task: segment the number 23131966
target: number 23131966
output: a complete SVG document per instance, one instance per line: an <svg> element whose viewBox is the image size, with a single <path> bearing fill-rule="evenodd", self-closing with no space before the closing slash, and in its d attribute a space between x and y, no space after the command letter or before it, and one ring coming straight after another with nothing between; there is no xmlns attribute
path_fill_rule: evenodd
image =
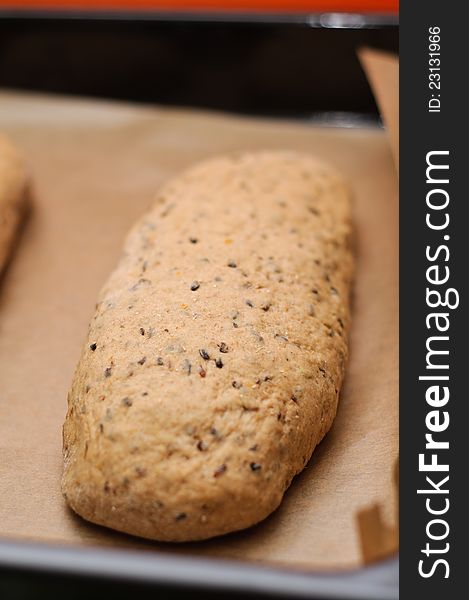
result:
<svg viewBox="0 0 469 600"><path fill-rule="evenodd" d="M440 94L441 86L441 62L440 27L436 26L428 28L428 86L431 93L431 96L428 103L428 111L434 113L439 113L441 110L441 98Z"/></svg>

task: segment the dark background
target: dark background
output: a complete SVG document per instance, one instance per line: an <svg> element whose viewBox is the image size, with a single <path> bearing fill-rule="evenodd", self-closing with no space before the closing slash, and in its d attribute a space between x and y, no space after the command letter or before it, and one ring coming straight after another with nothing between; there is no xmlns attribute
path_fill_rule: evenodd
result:
<svg viewBox="0 0 469 600"><path fill-rule="evenodd" d="M350 111L377 118L376 105L356 55L356 49L363 45L394 51L398 50L398 31L395 17L367 17L350 22L349 27L334 28L321 16L299 16L220 17L154 15L102 14L46 15L0 13L0 87L120 99L141 102L209 108L227 111L278 116L308 117L313 113Z"/></svg>

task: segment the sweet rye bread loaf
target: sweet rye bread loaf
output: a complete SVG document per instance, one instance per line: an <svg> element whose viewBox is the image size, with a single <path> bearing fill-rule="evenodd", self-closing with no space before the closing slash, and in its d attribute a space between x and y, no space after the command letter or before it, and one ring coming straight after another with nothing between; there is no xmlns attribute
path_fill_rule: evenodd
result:
<svg viewBox="0 0 469 600"><path fill-rule="evenodd" d="M0 134L0 276L3 271L9 257L20 224L26 209L27 187L27 179L26 170L22 159L7 138Z"/></svg>
<svg viewBox="0 0 469 600"><path fill-rule="evenodd" d="M169 541L199 540L245 528L262 520L278 506L293 477L302 470L333 421L346 362L349 319L349 290L352 271L350 210L348 194L341 179L327 167L308 156L287 152L264 152L217 158L199 165L164 186L153 207L128 234L122 259L102 290L69 394L69 406L64 429L64 459L63 492L70 506L86 520L143 537Z"/></svg>

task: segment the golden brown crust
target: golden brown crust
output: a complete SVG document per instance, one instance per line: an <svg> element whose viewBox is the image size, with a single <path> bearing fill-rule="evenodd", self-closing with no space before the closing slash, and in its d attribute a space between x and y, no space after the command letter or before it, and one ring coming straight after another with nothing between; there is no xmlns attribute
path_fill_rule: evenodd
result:
<svg viewBox="0 0 469 600"><path fill-rule="evenodd" d="M0 276L7 262L20 224L26 208L26 199L27 179L25 167L23 161L7 138L0 134Z"/></svg>
<svg viewBox="0 0 469 600"><path fill-rule="evenodd" d="M253 525L277 508L294 475L300 472L333 422L347 357L347 335L349 324L349 292L352 270L349 197L341 179L332 170L308 156L287 152L261 152L214 159L199 165L164 186L152 210L133 228L126 240L123 258L103 289L72 384L64 433L64 459L63 492L72 508L87 520L146 538L171 541L204 539Z"/></svg>

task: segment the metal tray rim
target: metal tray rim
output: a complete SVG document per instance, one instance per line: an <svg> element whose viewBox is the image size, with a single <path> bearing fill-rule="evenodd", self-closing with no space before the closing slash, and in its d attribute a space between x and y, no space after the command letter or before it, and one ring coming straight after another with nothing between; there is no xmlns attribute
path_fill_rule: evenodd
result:
<svg viewBox="0 0 469 600"><path fill-rule="evenodd" d="M31 571L56 575L89 576L110 580L163 585L184 588L201 588L242 593L255 593L294 598L315 598L340 600L395 600L399 597L398 588L398 558L394 557L357 570L338 573L310 573L222 559L179 556L159 552L155 553L86 547L75 548L51 544L0 540L0 568Z"/></svg>

